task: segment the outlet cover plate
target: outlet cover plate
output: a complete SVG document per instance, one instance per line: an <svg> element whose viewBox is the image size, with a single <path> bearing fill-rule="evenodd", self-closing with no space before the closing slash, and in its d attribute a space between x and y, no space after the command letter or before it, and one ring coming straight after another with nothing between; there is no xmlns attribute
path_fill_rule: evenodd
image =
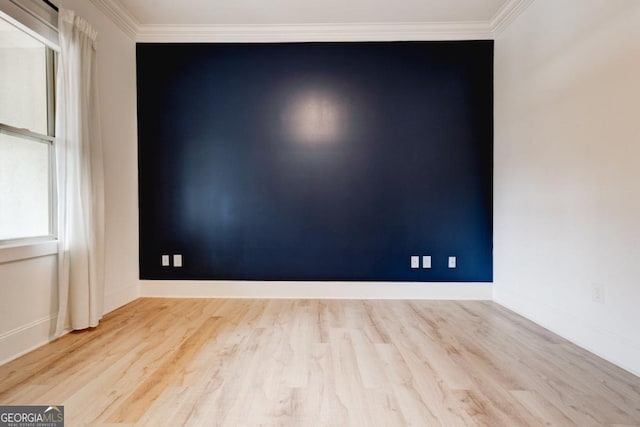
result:
<svg viewBox="0 0 640 427"><path fill-rule="evenodd" d="M173 266L176 267L182 267L182 255L180 254L174 254L173 257Z"/></svg>
<svg viewBox="0 0 640 427"><path fill-rule="evenodd" d="M410 260L410 264L412 269L418 269L420 265L420 260L419 256L411 256Z"/></svg>
<svg viewBox="0 0 640 427"><path fill-rule="evenodd" d="M448 268L453 269L457 267L457 258L454 256L449 256L448 259Z"/></svg>
<svg viewBox="0 0 640 427"><path fill-rule="evenodd" d="M431 256L422 256L422 268L425 269L429 269L432 267L432 263Z"/></svg>

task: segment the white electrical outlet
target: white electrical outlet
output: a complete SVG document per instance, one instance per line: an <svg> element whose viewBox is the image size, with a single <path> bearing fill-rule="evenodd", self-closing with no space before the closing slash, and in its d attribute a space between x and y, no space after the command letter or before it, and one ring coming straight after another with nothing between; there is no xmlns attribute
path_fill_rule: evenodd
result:
<svg viewBox="0 0 640 427"><path fill-rule="evenodd" d="M454 256L449 256L448 259L448 268L453 269L455 269L457 266L457 258Z"/></svg>
<svg viewBox="0 0 640 427"><path fill-rule="evenodd" d="M169 266L170 264L170 259L169 255L162 255L161 260L162 258L162 266Z"/></svg>
<svg viewBox="0 0 640 427"><path fill-rule="evenodd" d="M411 256L410 260L410 264L412 269L418 269L420 265L420 260L419 256Z"/></svg>
<svg viewBox="0 0 640 427"><path fill-rule="evenodd" d="M594 285L592 289L592 300L597 303L604 304L605 300L604 289L603 287L598 285Z"/></svg>
<svg viewBox="0 0 640 427"><path fill-rule="evenodd" d="M173 257L173 266L176 267L182 267L182 255L180 254L174 254Z"/></svg>
<svg viewBox="0 0 640 427"><path fill-rule="evenodd" d="M431 256L422 256L422 268L425 269L430 269L431 267Z"/></svg>

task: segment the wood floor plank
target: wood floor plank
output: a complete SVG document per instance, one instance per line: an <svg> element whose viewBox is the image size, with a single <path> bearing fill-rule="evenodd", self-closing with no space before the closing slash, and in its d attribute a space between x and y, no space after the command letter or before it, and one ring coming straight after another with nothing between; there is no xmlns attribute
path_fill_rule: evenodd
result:
<svg viewBox="0 0 640 427"><path fill-rule="evenodd" d="M535 330L534 335L526 334L522 337L512 333L512 341L520 345L505 345L504 338L495 334L489 334L476 344L482 347L481 354L491 354L495 362L486 364L494 369L491 378L498 377L496 363L500 365L508 364L520 367L513 370L520 383L524 381L537 385L538 390L565 402L564 408L571 413L572 418L580 420L581 425L603 425L615 422L633 422L634 417L611 402L610 397L623 406L628 399L615 398L615 393L605 392L599 394L592 374L578 367L583 364L573 365L567 360L580 361L580 358L550 358L546 355L555 352L556 347L566 345L565 341L557 337L535 340L540 332ZM523 386L513 386L511 390L521 390ZM517 332L524 333L529 328L522 328Z"/></svg>
<svg viewBox="0 0 640 427"><path fill-rule="evenodd" d="M515 390L511 392L530 412L538 417L546 425L573 427L579 427L579 425L574 422L568 417L556 408L554 404L540 395L541 394L531 391Z"/></svg>
<svg viewBox="0 0 640 427"><path fill-rule="evenodd" d="M0 404L64 404L68 426L149 426L172 425L201 426L494 426L640 426L640 379L582 349L494 303L483 301L387 301L204 299L140 299L106 316L98 328L71 334L0 367Z"/></svg>

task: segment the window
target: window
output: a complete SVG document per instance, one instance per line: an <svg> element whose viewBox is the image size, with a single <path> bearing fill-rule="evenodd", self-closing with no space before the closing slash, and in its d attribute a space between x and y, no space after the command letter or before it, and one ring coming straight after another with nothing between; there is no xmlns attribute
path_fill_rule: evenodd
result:
<svg viewBox="0 0 640 427"><path fill-rule="evenodd" d="M55 236L54 211L54 180L53 176L54 152L54 52L42 42L32 37L0 17L0 243L19 239Z"/></svg>

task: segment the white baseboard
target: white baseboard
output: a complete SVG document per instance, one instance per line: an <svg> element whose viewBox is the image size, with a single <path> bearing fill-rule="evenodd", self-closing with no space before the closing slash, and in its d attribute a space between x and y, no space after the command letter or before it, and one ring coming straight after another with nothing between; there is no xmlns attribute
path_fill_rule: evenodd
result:
<svg viewBox="0 0 640 427"><path fill-rule="evenodd" d="M588 319L580 319L563 310L558 309L538 300L534 301L530 298L499 290L499 292L494 292L494 301L508 309L524 317L596 355L635 375L640 377L640 349L614 331L603 330Z"/></svg>
<svg viewBox="0 0 640 427"><path fill-rule="evenodd" d="M57 315L50 315L21 326L10 331L0 334L0 365L7 363L46 344L51 342L56 339L53 334L57 317ZM139 298L139 287L132 287L120 288L105 295L105 303L104 301L105 314ZM63 335L69 332L65 331Z"/></svg>
<svg viewBox="0 0 640 427"><path fill-rule="evenodd" d="M57 315L50 315L4 333L0 335L0 365L7 363L48 343L56 339L53 334L57 317ZM66 330L63 335L69 332Z"/></svg>
<svg viewBox="0 0 640 427"><path fill-rule="evenodd" d="M296 299L436 299L459 300L492 300L492 283L486 283L375 282L338 282L232 281L164 281L140 280L140 297L210 298L273 298Z"/></svg>
<svg viewBox="0 0 640 427"><path fill-rule="evenodd" d="M139 286L134 286L124 287L105 293L104 306L104 315L135 300L140 297L140 293Z"/></svg>

